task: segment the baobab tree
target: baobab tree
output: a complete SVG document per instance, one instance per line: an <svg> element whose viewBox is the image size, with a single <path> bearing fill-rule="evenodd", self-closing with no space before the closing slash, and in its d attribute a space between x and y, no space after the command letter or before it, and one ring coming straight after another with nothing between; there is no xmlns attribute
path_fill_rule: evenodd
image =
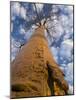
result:
<svg viewBox="0 0 76 100"><path fill-rule="evenodd" d="M50 39L50 41L53 41L51 40L56 38L52 35L57 31L55 30L51 31L51 33L50 34L50 30L54 29L54 27L55 26L57 25L57 22L53 22L60 17L58 16L60 12L56 12L52 10L50 11L50 15L45 16L47 15L44 13L40 13L42 12L38 11L37 6L39 4L35 4L35 3L31 5L33 6L35 10L34 11L36 14L36 19L32 21L30 21L30 25L27 21L27 26L25 25L27 28L28 30L29 28L33 24L37 27L33 28L35 29L29 40L25 43L21 44L19 47L20 49L17 55L14 60L11 64L11 98L28 97L39 96L43 96L60 95L66 95L68 91L68 85L65 79L64 78L64 74L60 68L59 67L59 66L54 59L51 51L50 51L47 39L44 33L46 31L47 34ZM54 23L54 26L50 25L50 27L48 27L49 20L50 22L51 20L51 24L53 23ZM50 7L49 5L48 9ZM52 7L51 5L51 7L50 10ZM43 15L44 14L46 15ZM24 21L23 22L24 24Z"/></svg>

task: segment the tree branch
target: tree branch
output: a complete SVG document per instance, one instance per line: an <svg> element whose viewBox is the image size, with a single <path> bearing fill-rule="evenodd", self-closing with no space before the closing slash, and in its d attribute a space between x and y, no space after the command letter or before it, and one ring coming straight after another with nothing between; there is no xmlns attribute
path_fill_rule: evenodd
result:
<svg viewBox="0 0 76 100"><path fill-rule="evenodd" d="M39 21L40 21L40 18L38 14L36 4L34 2L35 11Z"/></svg>

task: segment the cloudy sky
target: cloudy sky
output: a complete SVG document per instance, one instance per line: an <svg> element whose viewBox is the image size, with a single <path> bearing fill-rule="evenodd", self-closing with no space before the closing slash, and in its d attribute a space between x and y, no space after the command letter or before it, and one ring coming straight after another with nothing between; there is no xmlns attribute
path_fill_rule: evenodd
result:
<svg viewBox="0 0 76 100"><path fill-rule="evenodd" d="M37 15L35 7L33 3L17 2L11 2L11 35L11 60L12 62L15 58L15 57L19 51L19 46L24 43L26 44L29 39L33 33L36 27L35 24L42 20L48 19L47 20L46 25L47 25L50 36L48 35L46 31L45 30L45 35L48 41L48 43L49 47L52 52L54 56L54 58L58 64L59 64L61 69L63 70L65 74L65 78L68 82L69 86L69 94L73 94L73 54L74 56L73 47L73 39L74 41L73 32L73 6L71 5L63 5L45 4L36 4L37 11L38 13L38 17Z"/></svg>

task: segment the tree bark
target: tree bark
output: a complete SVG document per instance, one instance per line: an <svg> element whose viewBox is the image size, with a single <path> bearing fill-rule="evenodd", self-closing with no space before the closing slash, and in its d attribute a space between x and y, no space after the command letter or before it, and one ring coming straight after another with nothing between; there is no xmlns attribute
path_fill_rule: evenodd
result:
<svg viewBox="0 0 76 100"><path fill-rule="evenodd" d="M17 98L26 97L43 96L60 95L65 95L67 94L68 86L67 82L65 81L63 72L60 69L58 65L55 61L51 52L49 49L47 41L44 35L44 26L41 26L37 29L36 29L34 33L26 45L23 46L19 53L16 57L14 61L11 64L11 98Z"/></svg>

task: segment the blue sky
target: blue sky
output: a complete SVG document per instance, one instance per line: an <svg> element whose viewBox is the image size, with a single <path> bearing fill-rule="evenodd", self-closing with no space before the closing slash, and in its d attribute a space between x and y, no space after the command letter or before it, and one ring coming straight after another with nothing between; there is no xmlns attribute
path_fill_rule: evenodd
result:
<svg viewBox="0 0 76 100"><path fill-rule="evenodd" d="M25 43L25 45L33 33L36 27L35 24L40 21L46 19L44 18L48 18L47 22L46 23L47 26L50 34L51 36L51 38L50 38L45 29L45 35L48 41L49 48L52 52L54 56L54 58L58 64L59 64L61 69L63 70L65 74L65 78L68 82L69 86L69 93L72 94L73 92L73 53L73 34L73 6L71 5L63 5L45 4L36 4L37 9L39 17L39 19L37 16L34 5L33 3L15 2L11 2L11 34L11 61L13 60L19 51L19 48L20 44Z"/></svg>

